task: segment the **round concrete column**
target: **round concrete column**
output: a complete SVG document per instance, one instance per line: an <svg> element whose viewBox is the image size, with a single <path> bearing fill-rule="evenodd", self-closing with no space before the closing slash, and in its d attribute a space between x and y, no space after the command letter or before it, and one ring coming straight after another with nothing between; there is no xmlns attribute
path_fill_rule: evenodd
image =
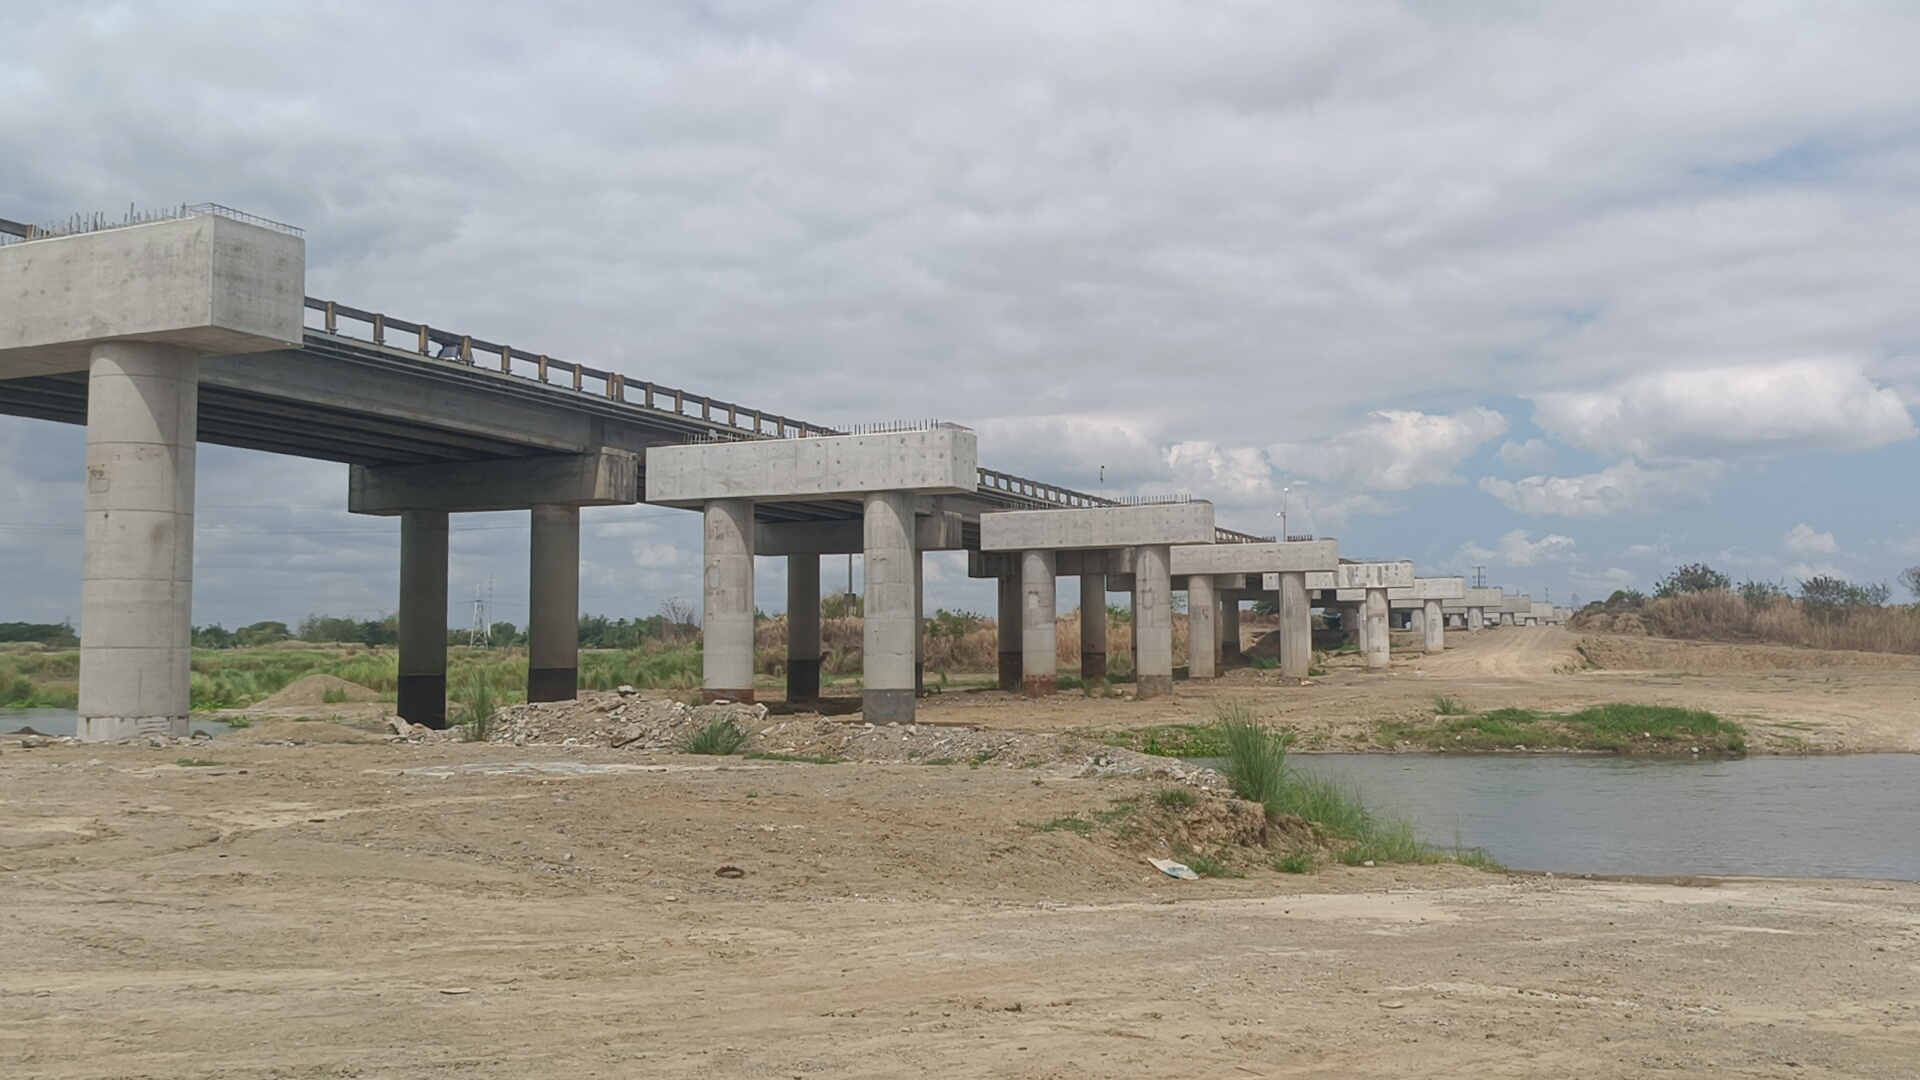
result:
<svg viewBox="0 0 1920 1080"><path fill-rule="evenodd" d="M1136 599L1133 629L1137 653L1136 680L1136 698L1142 700L1169 695L1172 690L1172 611L1169 549L1167 545L1146 545L1136 549Z"/></svg>
<svg viewBox="0 0 1920 1080"><path fill-rule="evenodd" d="M398 667L396 711L401 718L436 729L446 727L448 596L448 514L443 511L407 511L401 514L400 593L398 616Z"/></svg>
<svg viewBox="0 0 1920 1080"><path fill-rule="evenodd" d="M1483 628L1484 620L1484 608L1472 607L1467 610L1466 617L1466 629L1470 632L1477 632Z"/></svg>
<svg viewBox="0 0 1920 1080"><path fill-rule="evenodd" d="M787 701L814 701L819 698L821 663L820 632L820 587L821 571L820 556L813 554L788 556L787 581Z"/></svg>
<svg viewBox="0 0 1920 1080"><path fill-rule="evenodd" d="M1515 625L1512 613L1502 612L1500 616L1499 626L1511 626Z"/></svg>
<svg viewBox="0 0 1920 1080"><path fill-rule="evenodd" d="M1370 588L1366 590L1364 623L1366 627L1365 662L1367 670L1387 670L1390 666L1390 641L1388 625L1389 609L1387 590Z"/></svg>
<svg viewBox="0 0 1920 1080"><path fill-rule="evenodd" d="M1020 692L1023 662L1022 649L1022 632L1023 616L1021 602L1023 593L1020 580L1016 575L997 578L998 688L1004 691Z"/></svg>
<svg viewBox="0 0 1920 1080"><path fill-rule="evenodd" d="M1224 599L1221 608L1220 636L1221 640L1221 664L1239 661L1242 657L1242 640L1240 599Z"/></svg>
<svg viewBox="0 0 1920 1080"><path fill-rule="evenodd" d="M1439 600L1428 599L1424 603L1424 611L1425 651L1429 653L1439 653L1445 649L1445 621Z"/></svg>
<svg viewBox="0 0 1920 1080"><path fill-rule="evenodd" d="M1218 607L1212 577L1202 574L1188 576L1189 652L1189 679L1212 679L1218 676L1217 652L1219 645L1216 618Z"/></svg>
<svg viewBox="0 0 1920 1080"><path fill-rule="evenodd" d="M1089 686L1104 683L1107 675L1107 653L1108 643L1105 576L1101 574L1082 574L1079 579L1080 591L1080 675Z"/></svg>
<svg viewBox="0 0 1920 1080"><path fill-rule="evenodd" d="M1056 562L1053 551L1023 551L1021 555L1022 623L1022 691L1028 697L1050 696L1057 692Z"/></svg>
<svg viewBox="0 0 1920 1080"><path fill-rule="evenodd" d="M902 492L869 492L864 498L864 543L865 591L863 651L863 714L868 723L914 722L915 702L914 547L912 496Z"/></svg>
<svg viewBox="0 0 1920 1080"><path fill-rule="evenodd" d="M1281 656L1280 670L1284 678L1305 679L1310 671L1312 655L1312 627L1310 601L1306 589L1306 575L1302 572L1284 572L1279 575L1279 604Z"/></svg>
<svg viewBox="0 0 1920 1080"><path fill-rule="evenodd" d="M579 507L571 505L537 504L531 508L528 702L568 701L577 698L578 678L579 590Z"/></svg>
<svg viewBox="0 0 1920 1080"><path fill-rule="evenodd" d="M751 703L754 699L754 625L753 506L750 499L710 500L704 508L703 553L703 698L708 702L719 700Z"/></svg>
<svg viewBox="0 0 1920 1080"><path fill-rule="evenodd" d="M85 741L118 740L144 734L187 735L190 706L191 616L198 360L191 354L168 346L134 342L95 344L90 355L87 407L87 481L84 524L82 612L77 735Z"/></svg>

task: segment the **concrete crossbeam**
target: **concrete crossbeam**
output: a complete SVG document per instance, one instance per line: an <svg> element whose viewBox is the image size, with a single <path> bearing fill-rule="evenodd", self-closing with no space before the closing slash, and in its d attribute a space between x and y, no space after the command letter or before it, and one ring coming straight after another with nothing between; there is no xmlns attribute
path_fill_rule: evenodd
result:
<svg viewBox="0 0 1920 1080"><path fill-rule="evenodd" d="M755 526L755 554L765 556L834 555L859 554L864 551L864 524L859 521L810 523L763 523ZM963 535L964 517L956 512L943 511L917 516L914 524L916 551L961 550L964 546Z"/></svg>
<svg viewBox="0 0 1920 1080"><path fill-rule="evenodd" d="M1339 565L1337 540L1319 541L1190 545L1174 547L1171 553L1171 572L1176 575L1199 574L1254 574L1335 570Z"/></svg>
<svg viewBox="0 0 1920 1080"><path fill-rule="evenodd" d="M383 467L354 466L349 472L349 512L373 515L396 515L409 510L434 510L442 512L478 512L528 509L537 505L599 506L632 504L639 501L639 457L620 450L601 449L578 455L546 455L526 458Z"/></svg>
<svg viewBox="0 0 1920 1080"><path fill-rule="evenodd" d="M981 515L981 550L990 551L1093 549L1175 544L1211 544L1215 536L1214 507L1207 501L1110 507L1009 511Z"/></svg>
<svg viewBox="0 0 1920 1080"><path fill-rule="evenodd" d="M646 501L660 505L698 507L713 499L776 499L787 501L862 499L869 493L971 494L978 491L977 438L972 430L944 424L928 430L862 435L704 443L649 448L646 463Z"/></svg>
<svg viewBox="0 0 1920 1080"><path fill-rule="evenodd" d="M1056 576L1063 577L1106 576L1127 576L1133 574L1135 554L1133 548L1121 549L1057 550L1055 554ZM989 552L969 549L968 554L968 577L973 578L1001 578L1016 577L1020 574L1019 552ZM1115 586L1112 591L1127 591L1131 585L1124 588Z"/></svg>
<svg viewBox="0 0 1920 1080"><path fill-rule="evenodd" d="M88 369L92 346L103 341L135 341L176 346L197 357L297 348L303 340L304 242L295 236L221 216L206 215L0 246L0 379Z"/></svg>

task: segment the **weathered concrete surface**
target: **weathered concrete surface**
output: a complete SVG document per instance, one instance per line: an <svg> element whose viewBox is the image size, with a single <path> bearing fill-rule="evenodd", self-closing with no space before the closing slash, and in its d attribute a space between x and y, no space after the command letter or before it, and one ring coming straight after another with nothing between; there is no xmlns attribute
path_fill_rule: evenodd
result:
<svg viewBox="0 0 1920 1080"><path fill-rule="evenodd" d="M359 514L396 515L408 510L437 510L445 512L478 512L528 509L539 504L582 506L629 505L640 501L640 460L637 454L618 450L601 449L577 455L546 455L526 458L383 467L354 466L349 473L348 510Z"/></svg>
<svg viewBox="0 0 1920 1080"><path fill-rule="evenodd" d="M1442 652L1445 648L1445 619L1438 599L1434 599L1423 600L1422 621L1420 628L1424 634L1424 650L1429 654Z"/></svg>
<svg viewBox="0 0 1920 1080"><path fill-rule="evenodd" d="M573 700L577 696L578 678L579 574L579 508L574 505L537 504L531 508L528 638L529 642L528 702Z"/></svg>
<svg viewBox="0 0 1920 1080"><path fill-rule="evenodd" d="M396 713L404 719L433 728L446 727L447 615L448 585L448 516L444 511L409 511L401 515L400 592L398 611L398 657Z"/></svg>
<svg viewBox="0 0 1920 1080"><path fill-rule="evenodd" d="M1112 577L1130 577L1134 569L1135 554L1132 548L1118 549L1065 549L1055 551L1056 577L1081 577L1093 575ZM968 575L972 578L997 578L1018 577L1020 572L1019 551L990 552L969 549L968 554ZM1112 591L1126 591L1132 587L1108 582Z"/></svg>
<svg viewBox="0 0 1920 1080"><path fill-rule="evenodd" d="M811 523L763 523L756 526L755 553L762 556L835 555L859 554L864 551L864 526L861 520ZM916 551L961 550L964 546L963 534L964 516L956 512L942 511L916 515L914 527Z"/></svg>
<svg viewBox="0 0 1920 1080"><path fill-rule="evenodd" d="M788 556L787 579L788 597L787 616L788 640L787 681L787 701L792 702L817 700L819 696L821 665L820 601L821 567L818 554Z"/></svg>
<svg viewBox="0 0 1920 1080"><path fill-rule="evenodd" d="M1218 605L1213 578L1208 575L1191 575L1187 580L1189 627L1189 679L1211 679L1218 676Z"/></svg>
<svg viewBox="0 0 1920 1080"><path fill-rule="evenodd" d="M1056 583L1053 554L1050 550L1022 551L1021 599L1022 689L1026 697L1050 696L1057 692L1057 648Z"/></svg>
<svg viewBox="0 0 1920 1080"><path fill-rule="evenodd" d="M1021 579L1016 575L1006 575L997 580L998 689L1017 693L1021 688L1023 664L1022 629L1024 616L1022 612L1023 594Z"/></svg>
<svg viewBox="0 0 1920 1080"><path fill-rule="evenodd" d="M920 556L913 549L913 514L910 496L900 491L873 491L864 496L864 523L863 716L873 723L912 722L915 712L916 621L915 616L915 564Z"/></svg>
<svg viewBox="0 0 1920 1080"><path fill-rule="evenodd" d="M795 500L862 498L869 492L883 491L934 494L966 494L978 491L977 438L973 431L953 425L926 430L883 434L739 441L651 447L646 453L647 502L695 508L712 499L737 498Z"/></svg>
<svg viewBox="0 0 1920 1080"><path fill-rule="evenodd" d="M1366 669L1370 671L1382 671L1390 668L1390 636L1388 630L1388 617L1389 607L1385 588L1366 589L1363 616L1366 629L1364 649Z"/></svg>
<svg viewBox="0 0 1920 1080"><path fill-rule="evenodd" d="M1303 571L1278 574L1278 608L1280 619L1281 649L1280 668L1283 678L1303 679L1309 676L1312 658L1312 636L1311 603L1305 584L1306 575Z"/></svg>
<svg viewBox="0 0 1920 1080"><path fill-rule="evenodd" d="M92 345L109 341L141 341L179 346L196 357L295 348L301 343L304 296L304 242L298 237L224 217L208 215L0 246L0 379L88 369Z"/></svg>
<svg viewBox="0 0 1920 1080"><path fill-rule="evenodd" d="M196 358L168 346L135 341L94 345L89 379L78 736L88 741L111 741L148 733L186 735L190 705L191 619L195 494Z"/></svg>
<svg viewBox="0 0 1920 1080"><path fill-rule="evenodd" d="M1171 573L1177 575L1200 574L1259 574L1304 571L1332 571L1339 566L1338 544L1333 539L1301 542L1187 545L1173 548L1171 554Z"/></svg>
<svg viewBox="0 0 1920 1080"><path fill-rule="evenodd" d="M1012 551L1110 548L1173 544L1211 544L1215 536L1214 507L1207 501L1132 506L995 512L981 515L981 547L983 551Z"/></svg>
<svg viewBox="0 0 1920 1080"><path fill-rule="evenodd" d="M1144 700L1171 694L1173 664L1171 575L1168 569L1169 549L1161 545L1147 545L1136 549L1136 564L1133 623L1137 699Z"/></svg>
<svg viewBox="0 0 1920 1080"><path fill-rule="evenodd" d="M752 702L754 698L754 596L753 507L747 499L716 499L705 505L703 535L703 697L708 701Z"/></svg>

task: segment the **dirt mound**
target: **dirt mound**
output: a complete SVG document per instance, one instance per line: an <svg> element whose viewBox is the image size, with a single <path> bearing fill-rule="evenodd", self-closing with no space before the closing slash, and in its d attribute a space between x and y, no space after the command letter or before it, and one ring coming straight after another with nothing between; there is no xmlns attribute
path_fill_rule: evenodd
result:
<svg viewBox="0 0 1920 1080"><path fill-rule="evenodd" d="M1617 670L1683 672L1701 674L1760 671L1861 669L1880 670L1907 670L1920 668L1920 657L1898 654L1804 649L1787 646L1710 644L1639 636L1589 634L1581 638L1578 648L1585 658L1602 669Z"/></svg>
<svg viewBox="0 0 1920 1080"><path fill-rule="evenodd" d="M306 708L340 702L363 703L380 701L379 693L369 688L329 674L316 673L297 680L278 692L256 703L252 708L265 710L297 708Z"/></svg>
<svg viewBox="0 0 1920 1080"><path fill-rule="evenodd" d="M770 716L765 706L732 704L691 707L676 701L607 692L583 692L577 701L516 705L501 711L490 738L495 743L597 747L643 751L676 751L688 737L715 719L730 719L746 736L741 753L839 761L991 764L1024 767L1062 767L1082 776L1148 775L1211 786L1219 784L1217 773L1173 759L1136 753L1063 732L1025 732L943 724L880 724L814 715Z"/></svg>

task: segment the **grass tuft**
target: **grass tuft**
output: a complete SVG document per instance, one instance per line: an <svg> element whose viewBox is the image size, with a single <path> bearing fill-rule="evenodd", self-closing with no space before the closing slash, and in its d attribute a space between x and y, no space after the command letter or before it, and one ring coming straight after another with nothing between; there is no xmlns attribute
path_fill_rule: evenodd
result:
<svg viewBox="0 0 1920 1080"><path fill-rule="evenodd" d="M462 683L460 702L455 718L466 742L485 742L490 739L498 709L491 681L476 673L468 676Z"/></svg>
<svg viewBox="0 0 1920 1080"><path fill-rule="evenodd" d="M1271 818L1287 812L1284 806L1288 784L1287 750L1292 740L1291 732L1276 732L1261 725L1244 704L1230 702L1216 706L1217 728L1224 751L1220 770L1240 798L1262 804Z"/></svg>
<svg viewBox="0 0 1920 1080"><path fill-rule="evenodd" d="M1184 788L1165 788L1156 793L1154 800L1159 807L1170 810L1181 810L1193 808L1198 802L1198 796L1191 790Z"/></svg>
<svg viewBox="0 0 1920 1080"><path fill-rule="evenodd" d="M1459 699L1441 694L1435 694L1432 699L1437 714L1445 716L1460 716L1469 715L1470 711Z"/></svg>
<svg viewBox="0 0 1920 1080"><path fill-rule="evenodd" d="M689 754L722 756L736 753L748 737L730 718L716 717L690 735L681 745L682 751Z"/></svg>
<svg viewBox="0 0 1920 1080"><path fill-rule="evenodd" d="M1318 869L1319 859L1311 850L1298 849L1275 856L1272 862L1274 869L1282 873L1297 874L1311 873Z"/></svg>

